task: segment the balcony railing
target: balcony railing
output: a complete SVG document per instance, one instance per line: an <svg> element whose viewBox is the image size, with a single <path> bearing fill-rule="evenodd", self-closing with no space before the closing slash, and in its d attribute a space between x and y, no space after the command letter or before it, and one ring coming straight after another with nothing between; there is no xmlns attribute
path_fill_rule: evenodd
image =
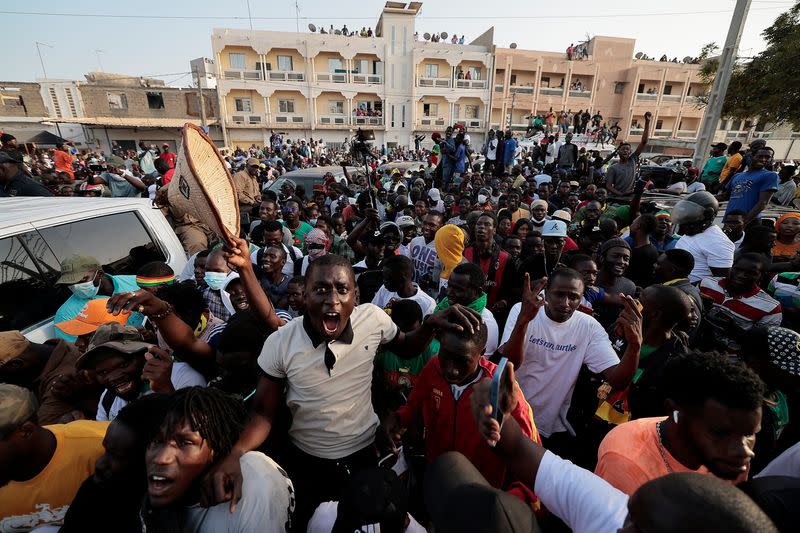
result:
<svg viewBox="0 0 800 533"><path fill-rule="evenodd" d="M341 83L347 83L348 79L348 76L346 72L336 73L338 72L317 72L316 75L316 82Z"/></svg>
<svg viewBox="0 0 800 533"><path fill-rule="evenodd" d="M479 119L460 119L456 120L456 124L460 124L466 127L466 128L479 129L483 127L483 120Z"/></svg>
<svg viewBox="0 0 800 533"><path fill-rule="evenodd" d="M351 76L351 82L357 84L383 84L383 75L374 74L352 73Z"/></svg>
<svg viewBox="0 0 800 533"><path fill-rule="evenodd" d="M456 88L465 89L486 89L488 81L484 80L476 80L456 79L455 84Z"/></svg>
<svg viewBox="0 0 800 533"><path fill-rule="evenodd" d="M445 126L447 119L443 117L421 117L419 120L420 125L425 126Z"/></svg>
<svg viewBox="0 0 800 533"><path fill-rule="evenodd" d="M697 130L678 130L677 135L678 138L696 138L697 134Z"/></svg>
<svg viewBox="0 0 800 533"><path fill-rule="evenodd" d="M301 123L306 122L305 116L297 114L287 114L278 114L274 115L274 121L277 123Z"/></svg>
<svg viewBox="0 0 800 533"><path fill-rule="evenodd" d="M655 137L670 137L672 133L672 129L655 129L653 133L654 138Z"/></svg>
<svg viewBox="0 0 800 533"><path fill-rule="evenodd" d="M543 87L539 89L539 95L552 96L563 96L564 89L559 87L555 88Z"/></svg>
<svg viewBox="0 0 800 533"><path fill-rule="evenodd" d="M534 88L529 86L511 86L510 89L510 93L512 94L516 93L517 94L528 94L532 95L534 91Z"/></svg>
<svg viewBox="0 0 800 533"><path fill-rule="evenodd" d="M742 138L746 138L748 134L748 130L743 130L741 131L727 131L726 134L726 138L731 139Z"/></svg>
<svg viewBox="0 0 800 533"><path fill-rule="evenodd" d="M643 135L645 129L641 128L633 128L633 126L630 130L630 135L633 136L639 136Z"/></svg>
<svg viewBox="0 0 800 533"><path fill-rule="evenodd" d="M243 114L239 115L231 115L230 120L233 124L238 125L246 125L244 124L256 125L263 124L262 116L258 115L250 115Z"/></svg>
<svg viewBox="0 0 800 533"><path fill-rule="evenodd" d="M658 97L658 95L656 94L638 93L636 95L636 100L645 101L657 101Z"/></svg>
<svg viewBox="0 0 800 533"><path fill-rule="evenodd" d="M591 98L591 91L589 90L570 90L568 94L569 94L570 97L585 98Z"/></svg>
<svg viewBox="0 0 800 533"><path fill-rule="evenodd" d="M662 96L662 101L667 102L680 102L682 99L682 95L665 94L663 95Z"/></svg>
<svg viewBox="0 0 800 533"><path fill-rule="evenodd" d="M417 77L417 87L422 87L451 88L451 80L452 79L448 78Z"/></svg>
<svg viewBox="0 0 800 533"><path fill-rule="evenodd" d="M282 81L301 82L305 81L305 73L298 71L268 71L268 81Z"/></svg>
<svg viewBox="0 0 800 533"><path fill-rule="evenodd" d="M348 116L343 114L338 115L324 115L319 117L319 124L324 125L349 125Z"/></svg>
<svg viewBox="0 0 800 533"><path fill-rule="evenodd" d="M504 85L495 85L494 87L494 91L500 93L504 92Z"/></svg>
<svg viewBox="0 0 800 533"><path fill-rule="evenodd" d="M766 139L770 138L773 132L762 131L760 132L754 132L753 134L753 138L759 138Z"/></svg>
<svg viewBox="0 0 800 533"><path fill-rule="evenodd" d="M257 70L229 69L225 69L223 75L225 80L236 80L257 81L262 79L262 75L261 71Z"/></svg>
<svg viewBox="0 0 800 533"><path fill-rule="evenodd" d="M353 124L359 126L363 125L374 126L379 126L383 125L383 116L354 116L353 119Z"/></svg>

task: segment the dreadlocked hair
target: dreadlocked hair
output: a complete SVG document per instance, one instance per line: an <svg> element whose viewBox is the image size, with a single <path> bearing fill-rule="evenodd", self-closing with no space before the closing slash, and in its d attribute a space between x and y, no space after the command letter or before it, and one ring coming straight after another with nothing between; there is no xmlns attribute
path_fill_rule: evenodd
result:
<svg viewBox="0 0 800 533"><path fill-rule="evenodd" d="M180 389L173 394L161 428L167 435L173 434L182 424L186 423L206 441L217 457L224 457L231 451L245 426L247 414L241 401L216 388L194 386Z"/></svg>

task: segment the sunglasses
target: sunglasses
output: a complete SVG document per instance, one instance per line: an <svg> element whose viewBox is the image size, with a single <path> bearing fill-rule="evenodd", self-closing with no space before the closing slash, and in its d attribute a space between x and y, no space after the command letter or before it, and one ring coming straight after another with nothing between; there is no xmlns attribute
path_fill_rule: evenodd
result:
<svg viewBox="0 0 800 533"><path fill-rule="evenodd" d="M287 207L283 208L283 210L284 213L296 213L298 212L298 208L294 207Z"/></svg>

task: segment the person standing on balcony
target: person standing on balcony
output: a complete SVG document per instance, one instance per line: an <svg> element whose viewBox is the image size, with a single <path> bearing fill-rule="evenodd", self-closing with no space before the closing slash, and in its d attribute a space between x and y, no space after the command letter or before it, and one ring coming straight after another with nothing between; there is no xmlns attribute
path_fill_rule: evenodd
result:
<svg viewBox="0 0 800 533"><path fill-rule="evenodd" d="M606 177L606 187L610 194L621 197L632 197L636 180L636 162L641 154L648 141L650 125L652 117L652 113L648 111L644 114L645 122L644 129L641 140L636 150L632 152L631 145L627 142L623 142L618 149L619 161L609 167Z"/></svg>

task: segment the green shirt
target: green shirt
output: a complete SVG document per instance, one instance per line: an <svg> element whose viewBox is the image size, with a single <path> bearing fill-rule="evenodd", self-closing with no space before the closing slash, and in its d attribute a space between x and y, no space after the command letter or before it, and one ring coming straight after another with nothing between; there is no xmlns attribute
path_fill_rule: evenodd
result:
<svg viewBox="0 0 800 533"><path fill-rule="evenodd" d="M708 183L714 183L718 182L722 170L727 162L727 157L723 155L723 156L709 158L706 162L700 176L700 181Z"/></svg>
<svg viewBox="0 0 800 533"><path fill-rule="evenodd" d="M381 351L377 357L376 363L379 367L382 374L387 385L394 388L412 388L416 377L420 373L436 352L430 344L417 356L410 359L402 359L392 352L387 350Z"/></svg>
<svg viewBox="0 0 800 533"><path fill-rule="evenodd" d="M295 229L291 229L284 221L284 224L289 230L292 234L293 238L293 245L300 249L304 254L306 253L305 240L306 235L313 229L311 225L301 220L299 226Z"/></svg>

